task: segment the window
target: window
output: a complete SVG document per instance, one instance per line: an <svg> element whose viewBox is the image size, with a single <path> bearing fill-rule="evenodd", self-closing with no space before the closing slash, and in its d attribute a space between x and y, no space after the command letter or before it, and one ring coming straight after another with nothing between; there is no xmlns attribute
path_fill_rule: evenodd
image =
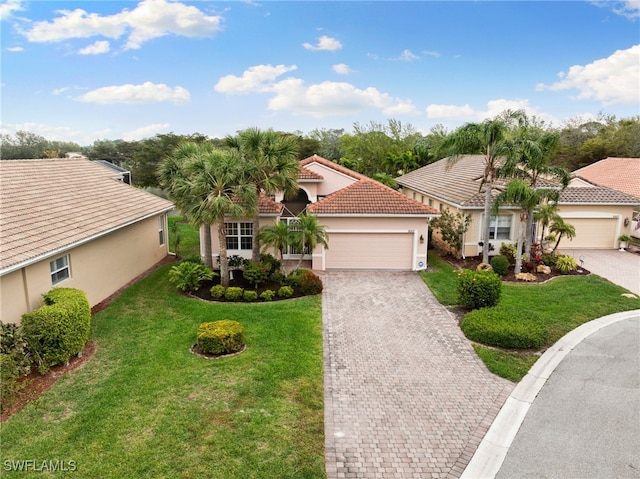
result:
<svg viewBox="0 0 640 479"><path fill-rule="evenodd" d="M429 199L429 206L432 207L433 207L433 199Z"/></svg>
<svg viewBox="0 0 640 479"><path fill-rule="evenodd" d="M225 223L226 235L226 246L228 250L251 250L253 245L252 239L253 223L247 223L244 222L240 223Z"/></svg>
<svg viewBox="0 0 640 479"><path fill-rule="evenodd" d="M51 273L52 285L55 285L69 278L70 277L69 258L69 254L64 256L50 262L50 269Z"/></svg>
<svg viewBox="0 0 640 479"><path fill-rule="evenodd" d="M511 239L511 229L512 215L499 215L497 216L492 216L490 222L490 229L489 238L490 240L499 239L506 240Z"/></svg>
<svg viewBox="0 0 640 479"><path fill-rule="evenodd" d="M165 223L165 219L164 215L158 218L158 223L159 243L160 245L164 245L165 243L164 227Z"/></svg>

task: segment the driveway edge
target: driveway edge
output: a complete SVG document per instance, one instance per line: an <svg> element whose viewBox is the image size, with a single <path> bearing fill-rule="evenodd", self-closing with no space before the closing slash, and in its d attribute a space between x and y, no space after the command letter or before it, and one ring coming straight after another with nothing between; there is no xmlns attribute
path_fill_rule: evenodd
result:
<svg viewBox="0 0 640 479"><path fill-rule="evenodd" d="M463 473L460 479L494 478L500 469L511 445L526 416L527 412L543 386L560 363L578 344L591 335L603 328L623 320L631 319L640 315L640 310L633 310L613 314L589 321L565 335L545 352L534 365L529 372L514 389L495 419Z"/></svg>

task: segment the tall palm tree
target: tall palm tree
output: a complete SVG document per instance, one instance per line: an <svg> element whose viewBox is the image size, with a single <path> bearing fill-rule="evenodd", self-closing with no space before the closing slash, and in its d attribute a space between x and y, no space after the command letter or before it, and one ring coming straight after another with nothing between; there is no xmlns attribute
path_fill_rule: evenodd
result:
<svg viewBox="0 0 640 479"><path fill-rule="evenodd" d="M481 123L468 123L447 136L440 145L439 152L449 157L449 166L453 166L464 154L483 154L484 169L481 186L485 191L485 197L482 241L483 245L482 250L483 262L487 263L489 258L490 216L493 193L496 181L501 174L500 166L511 155L513 142L511 135L513 122L525 114L521 110L513 112L507 111L492 120L487 120Z"/></svg>
<svg viewBox="0 0 640 479"><path fill-rule="evenodd" d="M557 216L558 206L556 202L548 202L538 206L534 212L533 219L540 224L541 228L540 239L541 244L545 237L545 232L546 228L550 225L553 219Z"/></svg>
<svg viewBox="0 0 640 479"><path fill-rule="evenodd" d="M551 224L549 228L550 232L551 232L557 235L557 241L553 249L553 253L556 251L563 236L571 240L575 237L575 230L574 226L570 224L565 222L559 215L556 215Z"/></svg>
<svg viewBox="0 0 640 479"><path fill-rule="evenodd" d="M304 251L308 251L311 255L317 244L321 244L328 249L328 236L325 227L318 222L317 217L308 213L305 213L298 216L299 221L295 223L295 233L298 245L301 251L300 258L298 262L297 269L300 268L304 254Z"/></svg>
<svg viewBox="0 0 640 479"><path fill-rule="evenodd" d="M286 221L278 221L268 226L263 226L260 230L258 235L259 239L263 246L269 246L278 250L280 255L280 261L283 261L284 252L294 241L294 234Z"/></svg>
<svg viewBox="0 0 640 479"><path fill-rule="evenodd" d="M561 189L545 188L539 194L541 201L544 199L556 202L559 198L560 190L568 186L570 179L570 174L565 168L549 164L559 143L559 135L554 132L544 131L537 127L530 124L529 120L525 115L520 120L520 124L516 134L516 138L513 153L503 168L503 172L507 175L526 179L533 190L539 190L541 178L559 181ZM533 210L537 205L533 205L527 212L526 233L526 241L525 250L529 251L533 242L533 227L534 217Z"/></svg>
<svg viewBox="0 0 640 479"><path fill-rule="evenodd" d="M266 195L273 195L278 192L282 192L286 195L295 194L298 190L298 174L300 166L297 157L297 150L298 144L293 136L280 134L271 129L264 131L257 128L250 128L240 132L235 137L227 136L224 141L227 146L238 151L241 155L244 174L247 182L253 184L257 191ZM259 197L255 204L255 215L253 219L253 235L252 259L258 262L260 257L259 230L259 216L258 205Z"/></svg>
<svg viewBox="0 0 640 479"><path fill-rule="evenodd" d="M221 284L228 287L229 281L226 240L225 218L239 218L253 215L256 203L257 193L254 185L244 182L243 170L239 154L231 150L218 149L209 144L185 144L177 150L175 154L163 161L159 171L162 183L167 189L176 204L194 224L205 227L205 234L212 224L217 223L220 254ZM205 261L210 265L211 261L211 254L206 253L211 248L210 243L205 245Z"/></svg>

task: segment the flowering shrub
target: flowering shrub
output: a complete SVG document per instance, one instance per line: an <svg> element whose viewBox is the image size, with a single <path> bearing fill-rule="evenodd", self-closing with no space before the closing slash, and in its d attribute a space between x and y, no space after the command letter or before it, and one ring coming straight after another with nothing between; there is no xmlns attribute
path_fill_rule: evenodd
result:
<svg viewBox="0 0 640 479"><path fill-rule="evenodd" d="M457 283L457 292L459 304L468 309L476 309L494 306L498 303L501 293L501 278L494 271L473 271L465 269L458 274Z"/></svg>

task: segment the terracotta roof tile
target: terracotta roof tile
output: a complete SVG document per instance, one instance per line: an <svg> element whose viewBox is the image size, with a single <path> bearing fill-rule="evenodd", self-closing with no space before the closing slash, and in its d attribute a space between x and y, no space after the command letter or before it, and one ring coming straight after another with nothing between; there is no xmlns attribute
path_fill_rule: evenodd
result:
<svg viewBox="0 0 640 479"><path fill-rule="evenodd" d="M428 206L411 199L400 193L376 181L364 177L364 178L336 192L309 206L308 211L314 214L347 214L380 215L439 215L440 212Z"/></svg>
<svg viewBox="0 0 640 479"><path fill-rule="evenodd" d="M303 166L301 166L298 175L298 179L301 180L323 180L324 178L323 176L313 171L308 169Z"/></svg>
<svg viewBox="0 0 640 479"><path fill-rule="evenodd" d="M282 204L275 201L263 195L261 195L259 199L259 210L260 214L279 214L284 207Z"/></svg>
<svg viewBox="0 0 640 479"><path fill-rule="evenodd" d="M26 261L31 261L73 244L108 232L149 216L171 210L173 203L114 179L119 173L85 159L48 159L43 160L0 160L0 271Z"/></svg>
<svg viewBox="0 0 640 479"><path fill-rule="evenodd" d="M354 171L348 168L333 162L317 155L314 155L305 159L300 162L301 167L305 166L312 163L317 163L352 177L356 179L365 179L369 178L364 175Z"/></svg>
<svg viewBox="0 0 640 479"><path fill-rule="evenodd" d="M640 158L623 158L609 157L574 171L572 175L585 179L598 185L607 187L640 198Z"/></svg>

